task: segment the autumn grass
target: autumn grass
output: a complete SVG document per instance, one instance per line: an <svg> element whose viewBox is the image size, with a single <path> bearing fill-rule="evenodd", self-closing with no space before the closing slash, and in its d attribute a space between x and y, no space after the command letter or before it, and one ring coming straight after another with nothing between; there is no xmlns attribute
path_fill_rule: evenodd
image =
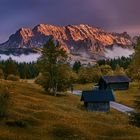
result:
<svg viewBox="0 0 140 140"><path fill-rule="evenodd" d="M75 84L74 86L74 90L92 90L94 86L94 84L92 83L89 83L85 84Z"/></svg>
<svg viewBox="0 0 140 140"><path fill-rule="evenodd" d="M8 116L0 121L0 140L113 140L140 140L140 129L139 129L128 124L128 116L124 114L118 112L114 110L112 110L108 113L87 112L84 108L82 103L80 101L80 97L69 94L64 94L61 96L54 97L46 94L41 87L35 84L31 84L22 82L18 82L2 81L6 85L10 85L10 93L12 104L9 108L9 112Z"/></svg>
<svg viewBox="0 0 140 140"><path fill-rule="evenodd" d="M130 86L128 90L120 91L116 91L114 92L116 97L116 101L123 104L131 107L135 107L134 100L136 100L137 97L140 96L140 90L138 86L139 86L137 82L134 82L130 83Z"/></svg>
<svg viewBox="0 0 140 140"><path fill-rule="evenodd" d="M10 103L10 99L8 87L7 88L4 84L0 84L0 118L2 118L6 116L7 114Z"/></svg>

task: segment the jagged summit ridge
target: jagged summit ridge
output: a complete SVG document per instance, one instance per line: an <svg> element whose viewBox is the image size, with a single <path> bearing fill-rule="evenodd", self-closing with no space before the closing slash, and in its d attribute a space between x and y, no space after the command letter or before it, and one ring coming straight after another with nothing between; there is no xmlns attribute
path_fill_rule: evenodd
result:
<svg viewBox="0 0 140 140"><path fill-rule="evenodd" d="M102 29L93 27L86 24L75 25L61 26L57 26L45 24L39 24L32 29L28 28L23 28L19 29L16 33L10 36L8 41L0 45L0 48L6 49L13 48L35 48L42 47L45 42L46 44L46 42L51 35L54 39L59 41L63 48L68 52L73 54L74 53L78 54L79 53L84 52L88 54L96 53L103 54L105 49L105 48L109 48L114 45L118 45L124 47L133 45L132 44L131 37L126 33L121 34L115 33L111 33L107 32Z"/></svg>

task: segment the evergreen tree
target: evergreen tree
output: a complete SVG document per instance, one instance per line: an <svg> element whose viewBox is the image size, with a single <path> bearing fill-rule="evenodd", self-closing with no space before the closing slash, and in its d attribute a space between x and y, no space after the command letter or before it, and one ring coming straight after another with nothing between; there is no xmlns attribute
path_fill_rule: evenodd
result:
<svg viewBox="0 0 140 140"><path fill-rule="evenodd" d="M132 80L136 80L140 81L140 37L138 37L136 46L135 47L135 51L136 49L135 54L133 58L133 60L129 68L129 75L131 76Z"/></svg>
<svg viewBox="0 0 140 140"><path fill-rule="evenodd" d="M4 73L4 77L7 78L7 76L12 74L13 75L19 76L21 79L32 79L38 76L39 72L39 69L37 68L37 64L33 62L32 63L28 63L22 62L24 63L20 63L13 61L10 57L10 59L3 61L5 60L0 61L0 68L3 72Z"/></svg>
<svg viewBox="0 0 140 140"><path fill-rule="evenodd" d="M133 80L137 80L139 84L140 85L140 36L137 41L137 45L135 46L136 50L132 63L129 68L129 73L133 79ZM140 96L137 96L135 101L136 111L137 112L132 113L132 115L130 117L130 121L132 124L137 126L140 127ZM140 88L140 86L139 87L137 88Z"/></svg>
<svg viewBox="0 0 140 140"><path fill-rule="evenodd" d="M126 58L127 57L122 57L120 58L116 58L118 59L114 58L114 59L102 60L98 61L98 63L100 66L103 65L110 65L113 70L115 70L117 66L118 65L123 68L126 69L127 69L130 64L132 60L132 57Z"/></svg>
<svg viewBox="0 0 140 140"><path fill-rule="evenodd" d="M14 75L18 75L19 74L18 71L17 66L15 61L13 61L10 57L6 62L4 69L5 74L5 78L6 77L11 74Z"/></svg>
<svg viewBox="0 0 140 140"><path fill-rule="evenodd" d="M77 74L81 66L81 62L79 61L75 61L75 63L73 65L73 69Z"/></svg>
<svg viewBox="0 0 140 140"><path fill-rule="evenodd" d="M52 90L54 96L55 95L56 97L59 82L61 83L60 81L61 79L59 71L59 67L63 65L67 62L67 57L66 53L62 47L60 46L58 42L54 42L51 38L44 46L42 51L42 55L39 59L38 61L39 65L39 67L44 78L48 78L45 80L48 81L47 84L44 85L44 87L47 91L48 89ZM60 72L63 73L63 71Z"/></svg>

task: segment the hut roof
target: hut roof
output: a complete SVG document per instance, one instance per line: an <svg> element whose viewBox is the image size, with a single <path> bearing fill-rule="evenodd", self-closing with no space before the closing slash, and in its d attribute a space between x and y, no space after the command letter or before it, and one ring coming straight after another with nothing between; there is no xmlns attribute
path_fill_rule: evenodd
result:
<svg viewBox="0 0 140 140"><path fill-rule="evenodd" d="M130 82L131 81L130 78L129 78L126 76L121 75L119 76L102 76L102 79L107 83L117 83Z"/></svg>
<svg viewBox="0 0 140 140"><path fill-rule="evenodd" d="M113 91L111 90L93 90L89 91L84 91L82 92L81 101L90 102L101 102L104 101L102 102L107 101L115 101L115 96L114 98Z"/></svg>

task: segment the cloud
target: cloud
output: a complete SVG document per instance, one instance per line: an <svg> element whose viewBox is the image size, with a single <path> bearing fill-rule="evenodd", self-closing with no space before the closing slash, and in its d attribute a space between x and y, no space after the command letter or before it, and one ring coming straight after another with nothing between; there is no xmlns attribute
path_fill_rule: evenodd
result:
<svg viewBox="0 0 140 140"><path fill-rule="evenodd" d="M115 59L113 58L118 58L123 56L126 57L130 57L130 54L131 56L134 52L134 50L133 49L129 49L125 48L125 49L121 47L117 46L113 46L112 50L110 49L106 49L105 52L105 56L108 58Z"/></svg>
<svg viewBox="0 0 140 140"><path fill-rule="evenodd" d="M30 63L28 62L33 62L37 61L37 60L40 56L40 54L34 54L30 53L30 55L27 55L23 54L18 56L10 55L0 54L0 60L6 60L10 58L12 58L12 60L13 60L20 63L21 62L22 63L23 62Z"/></svg>

